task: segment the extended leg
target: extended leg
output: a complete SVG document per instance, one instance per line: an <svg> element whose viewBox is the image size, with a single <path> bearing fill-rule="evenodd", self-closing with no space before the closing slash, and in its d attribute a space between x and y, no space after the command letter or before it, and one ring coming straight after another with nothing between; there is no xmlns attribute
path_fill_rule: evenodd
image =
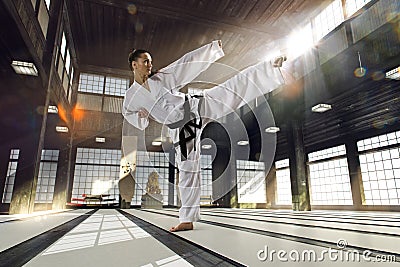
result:
<svg viewBox="0 0 400 267"><path fill-rule="evenodd" d="M202 108L201 115L206 118L217 119L226 115L258 97L263 95L275 89L284 84L284 80L280 71L279 68L273 66L271 62L262 62L262 63L252 66L239 73L222 84L204 91L204 104Z"/></svg>

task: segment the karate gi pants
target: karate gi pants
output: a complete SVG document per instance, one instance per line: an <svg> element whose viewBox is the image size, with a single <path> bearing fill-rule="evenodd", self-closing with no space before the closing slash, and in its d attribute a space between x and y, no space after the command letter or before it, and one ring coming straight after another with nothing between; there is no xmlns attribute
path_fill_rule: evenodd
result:
<svg viewBox="0 0 400 267"><path fill-rule="evenodd" d="M179 171L179 181L178 185L181 202L181 207L179 211L179 218L180 222L192 222L200 220L200 204L201 186L200 163L200 139L201 133L207 123L220 118L230 113L248 103L258 97L270 92L284 84L284 79L279 69L273 67L271 62L262 62L262 63L249 67L223 83L210 89L204 90L203 101L199 111L199 98L189 98L190 109L196 116L198 122L201 115L203 123L201 129L193 129L196 134L196 138L187 143L187 160L181 158L180 146L176 147L176 160ZM179 129L170 129L170 134L174 143L179 142Z"/></svg>

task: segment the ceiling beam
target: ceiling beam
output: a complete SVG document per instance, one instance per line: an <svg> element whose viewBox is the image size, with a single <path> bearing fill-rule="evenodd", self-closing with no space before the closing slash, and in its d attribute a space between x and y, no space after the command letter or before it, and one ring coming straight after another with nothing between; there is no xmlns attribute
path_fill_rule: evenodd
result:
<svg viewBox="0 0 400 267"><path fill-rule="evenodd" d="M213 12L198 12L185 8L170 5L167 1L161 0L148 1L142 0L135 0L130 2L130 4L134 4L138 8L138 12L167 18L175 20L179 20L187 23L200 25L233 32L245 35L256 35L265 39L273 38L275 39L284 37L290 29L273 26L265 25L258 23L249 23L245 20L227 16ZM127 10L127 2L120 0L78 0L84 2L88 2L96 4L110 6Z"/></svg>

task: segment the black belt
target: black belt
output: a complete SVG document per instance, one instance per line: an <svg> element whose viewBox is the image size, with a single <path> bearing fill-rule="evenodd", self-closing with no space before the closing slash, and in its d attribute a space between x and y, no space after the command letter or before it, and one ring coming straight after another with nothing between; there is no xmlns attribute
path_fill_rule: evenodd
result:
<svg viewBox="0 0 400 267"><path fill-rule="evenodd" d="M184 108L184 118L177 122L166 125L170 128L173 129L179 128L179 141L173 145L176 147L180 145L181 151L182 160L187 160L187 143L196 138L196 129L201 129L202 125L202 120L200 116L199 120L199 124L196 123L196 116L194 112L190 112L190 106L187 95L185 95L185 100L183 108ZM200 108L203 101L203 96L197 96L196 94L195 98L199 98L200 100L198 107L198 111L200 115ZM194 150L196 150L196 144L194 144ZM194 131L190 128L193 127ZM190 134L187 137L186 134Z"/></svg>

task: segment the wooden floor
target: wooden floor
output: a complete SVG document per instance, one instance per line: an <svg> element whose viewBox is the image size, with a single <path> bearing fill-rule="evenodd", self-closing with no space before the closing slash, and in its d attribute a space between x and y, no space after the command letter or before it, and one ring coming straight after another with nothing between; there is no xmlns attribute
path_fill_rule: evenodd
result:
<svg viewBox="0 0 400 267"><path fill-rule="evenodd" d="M149 210L129 209L125 210L109 209L92 210L88 209L58 211L22 216L0 215L0 266L119 266L249 266L331 266L339 264L343 266L400 266L400 213L326 211L296 212L284 210L222 209L212 209L202 209L202 220L195 224L195 230L176 233L170 233L165 230L176 224L178 213L177 209Z"/></svg>

